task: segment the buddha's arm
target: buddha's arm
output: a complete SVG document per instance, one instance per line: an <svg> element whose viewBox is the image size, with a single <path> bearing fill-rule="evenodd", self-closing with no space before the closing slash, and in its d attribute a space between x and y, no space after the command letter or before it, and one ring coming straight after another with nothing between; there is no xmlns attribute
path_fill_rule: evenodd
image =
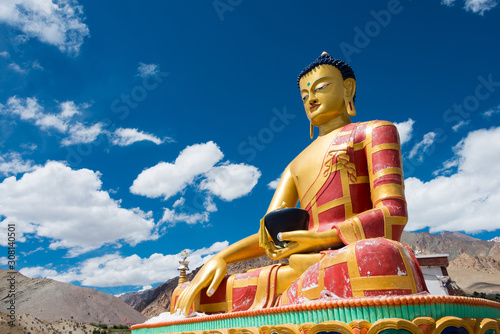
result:
<svg viewBox="0 0 500 334"><path fill-rule="evenodd" d="M187 288L182 292L176 305L176 309L187 315L196 296L200 293L203 288L208 286L207 293L210 297L215 292L225 276L227 269L227 264L252 259L264 255L265 251L259 245L259 232L239 241L231 245L217 254L205 264ZM283 206L288 207L295 207L298 201L298 197L294 182L288 167L283 174L274 196L268 209L268 212Z"/></svg>
<svg viewBox="0 0 500 334"><path fill-rule="evenodd" d="M342 223L336 226L337 232L345 245L361 239L384 237L390 239L399 240L403 229L408 220L404 189L401 152L397 130L393 123L382 121L374 121L370 137L368 133L365 149L368 163L371 197L374 208L354 216Z"/></svg>

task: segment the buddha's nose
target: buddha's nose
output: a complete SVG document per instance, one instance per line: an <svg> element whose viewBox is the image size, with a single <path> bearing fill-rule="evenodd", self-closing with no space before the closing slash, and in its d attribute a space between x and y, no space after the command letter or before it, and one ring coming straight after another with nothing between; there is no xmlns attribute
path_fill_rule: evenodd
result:
<svg viewBox="0 0 500 334"><path fill-rule="evenodd" d="M310 105L312 105L316 103L317 101L318 100L314 97L310 98L309 101Z"/></svg>

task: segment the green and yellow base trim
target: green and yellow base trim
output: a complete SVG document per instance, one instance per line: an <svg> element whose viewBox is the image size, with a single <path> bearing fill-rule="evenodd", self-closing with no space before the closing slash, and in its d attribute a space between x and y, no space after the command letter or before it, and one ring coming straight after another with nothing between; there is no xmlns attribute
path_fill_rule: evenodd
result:
<svg viewBox="0 0 500 334"><path fill-rule="evenodd" d="M414 295L409 296L343 299L337 300L248 311L221 314L190 318L175 321L151 324L141 324L132 326L132 334L160 334L164 333L187 334L325 334L329 333L348 334L393 334L398 333L411 334L500 334L500 303L483 299L452 296L428 296Z"/></svg>

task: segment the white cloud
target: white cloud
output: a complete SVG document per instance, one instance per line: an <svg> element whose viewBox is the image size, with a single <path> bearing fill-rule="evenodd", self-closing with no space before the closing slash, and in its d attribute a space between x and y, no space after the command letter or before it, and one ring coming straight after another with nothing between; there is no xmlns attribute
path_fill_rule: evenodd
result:
<svg viewBox="0 0 500 334"><path fill-rule="evenodd" d="M31 70L29 69L44 70L44 68L40 65L38 61L34 60L36 61L24 63L23 66L20 65L14 62L10 63L8 66L10 69L18 73L23 75L28 73Z"/></svg>
<svg viewBox="0 0 500 334"><path fill-rule="evenodd" d="M268 183L268 189L273 190L277 189L277 187L281 179L281 175L280 177Z"/></svg>
<svg viewBox="0 0 500 334"><path fill-rule="evenodd" d="M11 96L7 101L6 106L2 106L1 113L8 113L19 116L23 120L35 120L41 117L43 113L43 109L38 102L36 98L31 98L21 99L16 96Z"/></svg>
<svg viewBox="0 0 500 334"><path fill-rule="evenodd" d="M72 145L83 143L90 143L96 140L99 135L103 132L103 128L104 124L100 123L97 123L90 126L87 126L79 122L75 122L77 123L69 127L69 137L63 139L61 143L63 146L67 146Z"/></svg>
<svg viewBox="0 0 500 334"><path fill-rule="evenodd" d="M402 145L409 141L411 139L413 130L413 124L416 122L410 118L407 121L398 123L394 123L394 124L397 128L399 134L400 140L400 144Z"/></svg>
<svg viewBox="0 0 500 334"><path fill-rule="evenodd" d="M490 118L491 116L495 114L500 113L500 105L495 107L491 109L490 109L483 113L483 116L487 117L485 118Z"/></svg>
<svg viewBox="0 0 500 334"><path fill-rule="evenodd" d="M30 152L34 151L38 146L34 143L22 143L21 145L20 143L20 148L24 149Z"/></svg>
<svg viewBox="0 0 500 334"><path fill-rule="evenodd" d="M35 266L37 267L27 267L20 270L19 272L24 275L28 277L36 277L45 278L55 276L57 275L57 271L52 269L48 269L40 266Z"/></svg>
<svg viewBox="0 0 500 334"><path fill-rule="evenodd" d="M194 203L193 202L193 206L185 205L185 201L183 197L174 203L173 209L164 208L163 218L159 221L162 223L164 222L169 223L170 226L174 226L176 223L183 222L187 223L189 225L193 225L199 223L201 224L209 221L209 217L210 213L217 211L217 208L211 197L207 196L205 199L203 205L203 211L199 212L198 213L196 207L199 206ZM175 208L179 208L183 210L180 212L176 212ZM179 200L181 200L181 204L180 205Z"/></svg>
<svg viewBox="0 0 500 334"><path fill-rule="evenodd" d="M139 129L127 128L118 128L113 132L112 136L112 144L122 146L127 146L140 141L150 141L158 145L162 144L166 139L161 139L151 134L146 133L138 130Z"/></svg>
<svg viewBox="0 0 500 334"><path fill-rule="evenodd" d="M0 257L0 265L7 265L9 260L8 259L7 257Z"/></svg>
<svg viewBox="0 0 500 334"><path fill-rule="evenodd" d="M484 15L484 12L492 9L498 5L498 1L496 0L466 0L465 3L464 7L467 11L471 11L475 13L479 13L479 15Z"/></svg>
<svg viewBox="0 0 500 334"><path fill-rule="evenodd" d="M430 133L425 134L422 140L414 146L410 152L408 157L411 159L417 155L418 153L419 155L418 159L421 160L422 156L425 152L434 142L435 136L436 138L436 133L432 132L428 132Z"/></svg>
<svg viewBox="0 0 500 334"><path fill-rule="evenodd" d="M480 15L484 15L484 11L485 12L492 9L498 5L498 0L465 0L464 3L464 9L467 11L472 11L472 12ZM456 0L441 0L441 4L449 6L453 6L456 2Z"/></svg>
<svg viewBox="0 0 500 334"><path fill-rule="evenodd" d="M93 142L102 134L107 135L113 145L127 146L139 141L151 141L158 145L166 141L170 142L173 140L168 137L161 139L153 135L135 129L125 128L118 128L112 133L104 129L105 124L98 122L93 124L87 125L73 119L75 115L81 114L80 110L88 108L90 104L81 104L77 106L73 101L66 101L59 104L58 106L61 111L56 114L52 114L44 113L43 107L39 104L36 98L27 98L23 99L16 96L12 96L8 100L5 106L0 104L0 113L9 114L19 116L22 120L31 121L41 129L49 131L53 130L69 136L62 139L61 146L67 146L81 144L85 144Z"/></svg>
<svg viewBox="0 0 500 334"><path fill-rule="evenodd" d="M196 177L207 172L219 161L223 158L223 154L215 143L211 141L203 144L196 144L185 148L176 159L174 163L161 162L156 165L141 172L135 180L130 188L131 193L145 196L151 198L163 197L167 199L182 191L186 186L192 184Z"/></svg>
<svg viewBox="0 0 500 334"><path fill-rule="evenodd" d="M82 6L78 5L77 0L0 0L0 21L21 31L25 34L24 36L37 38L42 42L58 47L60 51L72 55L77 55L84 40L89 34L89 29L83 22L84 18Z"/></svg>
<svg viewBox="0 0 500 334"><path fill-rule="evenodd" d="M8 65L8 66L10 69L20 74L26 74L29 72L26 69L22 68L16 63L13 62Z"/></svg>
<svg viewBox="0 0 500 334"><path fill-rule="evenodd" d="M52 269L46 269L39 267L29 267L21 270L22 273L30 277L48 277L60 281L69 283L74 282L79 282L85 286L108 287L123 286L127 285L146 286L160 282L164 282L179 275L177 268L181 259L182 261L181 253L169 255L156 253L147 258L142 258L137 255L133 255L126 257L116 254L109 254L101 257L91 258L85 261L79 265L59 274L54 273ZM227 247L229 242L225 241L222 242L217 242L208 248L202 248L194 251L188 250L189 254L188 259L192 270L202 265L214 255Z"/></svg>
<svg viewBox="0 0 500 334"><path fill-rule="evenodd" d="M139 290L136 292L141 292L149 290L153 288L152 285L148 285L144 286Z"/></svg>
<svg viewBox="0 0 500 334"><path fill-rule="evenodd" d="M138 73L137 75L143 78L144 78L157 75L159 72L159 68L158 64L146 64L141 62L140 64L139 62Z"/></svg>
<svg viewBox="0 0 500 334"><path fill-rule="evenodd" d="M205 173L205 179L200 182L199 189L206 190L226 201L231 201L235 199L246 195L253 189L261 175L260 171L256 167L242 163L240 164L231 164L213 167Z"/></svg>
<svg viewBox="0 0 500 334"><path fill-rule="evenodd" d="M59 117L62 119L69 119L73 117L73 116L81 113L78 108L75 104L74 101L67 101L60 103L61 114L60 112Z"/></svg>
<svg viewBox="0 0 500 334"><path fill-rule="evenodd" d="M462 120L458 123L456 124L451 128L456 132L458 132L459 129L470 124L470 120L466 121Z"/></svg>
<svg viewBox="0 0 500 334"><path fill-rule="evenodd" d="M248 194L256 184L261 174L256 167L244 164L226 164L219 166L215 166L224 156L217 145L211 141L206 143L189 146L182 151L173 163L160 162L156 165L141 172L130 187L132 193L152 198L163 197L165 200L183 191L189 186L193 186L202 191L206 191L203 205L198 203L186 204L186 199L181 197L175 201L171 208L164 208L163 218L159 221L174 225L179 222L184 222L188 224L195 224L208 222L210 213L218 210L212 199L213 194L226 201L230 201Z"/></svg>
<svg viewBox="0 0 500 334"><path fill-rule="evenodd" d="M177 200L176 200L172 206L172 207L177 208L175 207L179 207L185 204L185 199L186 198L182 197Z"/></svg>
<svg viewBox="0 0 500 334"><path fill-rule="evenodd" d="M68 126L64 119L63 119L57 114L46 114L43 112L43 108L38 102L37 98L28 98L24 99L13 96L7 100L7 103L0 112L19 116L23 120L31 121L44 130L55 129L60 132L65 132Z"/></svg>
<svg viewBox="0 0 500 334"><path fill-rule="evenodd" d="M6 51L1 51L0 53L0 57L7 58L11 57L10 56L10 54Z"/></svg>
<svg viewBox="0 0 500 334"><path fill-rule="evenodd" d="M34 171L25 174L18 180L14 177L5 178L0 185L0 216L5 217L0 228L1 234L5 234L6 224L11 223L16 223L17 238L18 242L25 242L27 235L51 239L50 249L69 249L68 256L75 256L98 248L105 244L115 243L121 241L134 245L140 242L157 238L156 226L151 218L151 213L146 213L137 208L131 209L122 208L119 201L112 199L107 191L102 190L102 184L99 173L87 169L73 170L60 162L48 161L44 167L37 167ZM5 246L6 240L0 240L0 244Z"/></svg>
<svg viewBox="0 0 500 334"><path fill-rule="evenodd" d="M498 203L500 203L500 143L500 127L488 129L484 129L471 132L454 147L455 158L444 163L445 168L440 170L441 174L448 174L448 176L440 175L427 182L422 181L416 178L410 178L405 181L409 215L408 231L417 230L429 227L431 232L446 231L463 231L471 233L486 230L492 231L498 229Z"/></svg>
<svg viewBox="0 0 500 334"><path fill-rule="evenodd" d="M29 160L25 161L22 157L18 152L12 152L6 154L0 155L0 172L5 176L15 175L21 173L29 172L33 170L38 167L34 163L33 161Z"/></svg>

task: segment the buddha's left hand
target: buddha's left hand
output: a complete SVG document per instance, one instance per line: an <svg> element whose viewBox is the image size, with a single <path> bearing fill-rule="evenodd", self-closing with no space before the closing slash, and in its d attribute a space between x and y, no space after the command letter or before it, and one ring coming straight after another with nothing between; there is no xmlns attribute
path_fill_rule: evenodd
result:
<svg viewBox="0 0 500 334"><path fill-rule="evenodd" d="M323 232L305 231L282 232L279 236L280 240L285 240L289 241L284 248L270 247L266 252L269 257L275 260L286 258L294 254L300 254L316 252L330 248L339 248L344 245L338 236L338 232L335 229Z"/></svg>

